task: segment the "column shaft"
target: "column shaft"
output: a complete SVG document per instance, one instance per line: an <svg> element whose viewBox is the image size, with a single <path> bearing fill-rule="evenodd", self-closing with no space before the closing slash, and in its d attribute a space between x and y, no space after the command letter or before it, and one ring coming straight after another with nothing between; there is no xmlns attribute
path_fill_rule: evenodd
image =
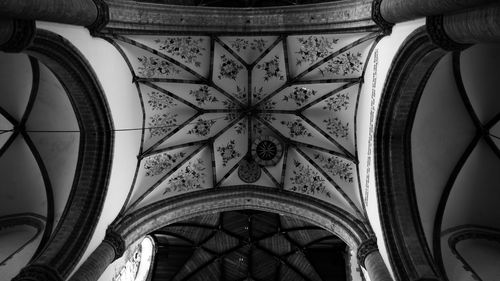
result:
<svg viewBox="0 0 500 281"><path fill-rule="evenodd" d="M463 44L470 44L490 42L500 42L500 3L493 4L450 15L443 16L443 28L447 35L455 42Z"/></svg>
<svg viewBox="0 0 500 281"><path fill-rule="evenodd" d="M496 0L382 0L380 11L383 18L387 21L392 23L396 23L411 20L418 18L435 15L444 14L468 8L480 6L484 4L496 2Z"/></svg>
<svg viewBox="0 0 500 281"><path fill-rule="evenodd" d="M0 2L0 17L5 18L13 18L31 20L39 20L63 23L86 26L93 24L96 20L98 16L98 10L95 3L91 0L66 0L62 1L58 0L46 0L42 1L38 0L4 0Z"/></svg>
<svg viewBox="0 0 500 281"><path fill-rule="evenodd" d="M393 280L381 256L379 250L373 251L366 256L364 263L370 279L372 281L388 281Z"/></svg>
<svg viewBox="0 0 500 281"><path fill-rule="evenodd" d="M110 244L105 241L103 241L94 251L80 267L70 279L70 281L94 281L98 280L107 267L114 261L115 257L115 253L114 249Z"/></svg>

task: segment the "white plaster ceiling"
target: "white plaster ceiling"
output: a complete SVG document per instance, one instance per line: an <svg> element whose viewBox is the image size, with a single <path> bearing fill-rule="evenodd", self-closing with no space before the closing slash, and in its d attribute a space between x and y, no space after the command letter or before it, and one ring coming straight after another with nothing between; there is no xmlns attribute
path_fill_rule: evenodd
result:
<svg viewBox="0 0 500 281"><path fill-rule="evenodd" d="M361 219L363 211L358 180L355 135L356 108L366 62L378 33L332 33L328 34L274 35L251 36L235 35L219 36L215 34L204 36L187 34L177 35L110 35L112 41L124 56L134 77L143 108L143 138L136 175L125 209L129 212L157 201L197 190L250 185L287 191L317 198L337 206ZM247 160L252 162L251 147L255 140L264 137L273 137L283 147L283 155L272 165L262 165L251 171L261 176L253 182L244 181L238 174Z"/></svg>

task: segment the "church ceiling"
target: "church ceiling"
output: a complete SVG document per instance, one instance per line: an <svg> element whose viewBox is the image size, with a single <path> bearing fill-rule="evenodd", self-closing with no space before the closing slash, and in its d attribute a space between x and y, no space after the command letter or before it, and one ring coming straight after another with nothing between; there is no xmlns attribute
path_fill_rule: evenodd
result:
<svg viewBox="0 0 500 281"><path fill-rule="evenodd" d="M106 35L126 59L134 78L143 110L143 136L135 180L125 208L129 212L157 201L197 190L249 185L295 193L301 196L311 196L339 207L358 218L362 218L362 206L358 179L356 141L356 110L364 71L368 57L378 33L327 33L323 34L283 34L255 36L170 34L154 36L148 35Z"/></svg>
<svg viewBox="0 0 500 281"><path fill-rule="evenodd" d="M300 220L276 214L256 211L232 211L201 216L167 226L155 231L152 235L157 243L157 250L155 258L155 266L151 275L152 280L263 280L306 280L310 281L335 280L346 280L346 244L329 232Z"/></svg>

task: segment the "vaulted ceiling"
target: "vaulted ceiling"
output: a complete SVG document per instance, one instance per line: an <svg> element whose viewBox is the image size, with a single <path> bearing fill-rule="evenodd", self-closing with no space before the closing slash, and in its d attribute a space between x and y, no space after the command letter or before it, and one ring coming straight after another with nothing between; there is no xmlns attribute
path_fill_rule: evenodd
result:
<svg viewBox="0 0 500 281"><path fill-rule="evenodd" d="M356 139L356 112L362 78L369 55L379 32L338 33L317 34L272 34L260 35L218 34L104 35L120 51L130 67L143 110L143 136L135 179L125 209L130 212L157 201L197 190L251 185L265 188L282 190L302 196L311 196L337 206L359 219L364 218L358 179Z"/></svg>
<svg viewBox="0 0 500 281"><path fill-rule="evenodd" d="M201 216L167 226L155 231L152 235L157 243L157 250L154 267L151 276L152 280L264 280L313 280L317 281L338 280L346 280L346 244L329 232L303 221L277 214L255 211L232 211Z"/></svg>

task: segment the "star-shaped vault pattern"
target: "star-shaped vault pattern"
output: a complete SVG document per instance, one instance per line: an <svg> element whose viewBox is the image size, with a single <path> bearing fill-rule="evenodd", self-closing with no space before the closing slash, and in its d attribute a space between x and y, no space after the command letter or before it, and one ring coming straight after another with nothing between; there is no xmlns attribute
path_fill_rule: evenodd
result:
<svg viewBox="0 0 500 281"><path fill-rule="evenodd" d="M143 137L136 176L125 207L129 212L163 199L198 190L250 185L238 176L238 169L252 159L251 148L256 139L273 138L282 145L283 153L275 165L258 164L257 178L251 185L291 192L320 199L345 210L358 218L362 217L362 206L357 167L356 132L356 109L364 71L370 53L380 33L359 33L317 34L283 34L258 36L209 34L205 36L185 34L143 35L106 35L126 59L134 78L144 113Z"/></svg>

